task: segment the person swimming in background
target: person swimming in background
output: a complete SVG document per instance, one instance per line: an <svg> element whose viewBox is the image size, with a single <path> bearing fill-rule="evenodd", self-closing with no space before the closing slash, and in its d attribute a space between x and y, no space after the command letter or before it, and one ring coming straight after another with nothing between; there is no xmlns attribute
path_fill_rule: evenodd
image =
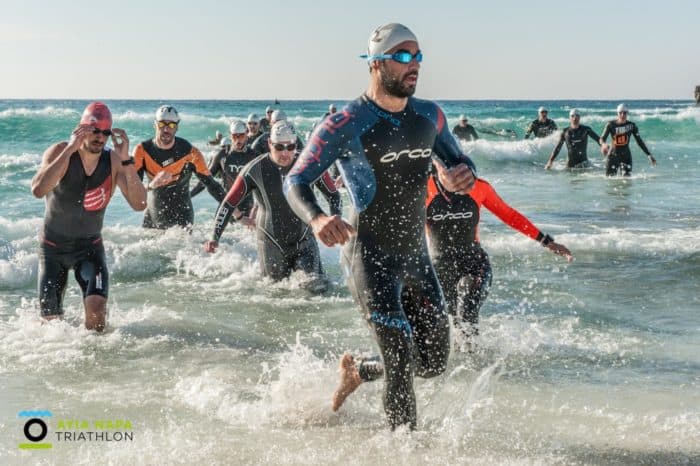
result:
<svg viewBox="0 0 700 466"><path fill-rule="evenodd" d="M211 175L201 152L184 139L175 136L179 128L180 118L176 108L165 105L157 109L154 123L155 137L139 144L134 151L135 166L142 180L145 173L148 177L148 203L142 227L164 229L176 226L189 228L193 224L194 214L189 187L191 177L193 172L205 186L210 195L220 202L225 194L225 190Z"/></svg>
<svg viewBox="0 0 700 466"><path fill-rule="evenodd" d="M626 176L631 176L632 163L631 152L629 148L630 135L632 135L643 152L647 155L652 166L656 166L657 162L641 138L636 124L628 120L628 110L625 104L619 104L617 108L617 119L609 121L606 125L599 141L601 145L601 151L606 158L606 176L613 176L620 173ZM612 148L605 142L609 134L612 138Z"/></svg>
<svg viewBox="0 0 700 466"><path fill-rule="evenodd" d="M213 146L218 146L220 145L223 138L223 136L221 132L217 130L215 134L215 138L212 140L208 140L208 145Z"/></svg>
<svg viewBox="0 0 700 466"><path fill-rule="evenodd" d="M488 255L482 247L480 243L478 226L481 218L481 207L484 206L506 224L538 242L554 253L566 257L570 262L573 258L571 253L565 246L554 241L552 237L542 232L524 216L501 199L491 185L479 177L468 194L449 193L433 173L428 180L428 195L426 199L426 227L430 256L445 296L449 313L454 317L454 321L467 337L478 333L479 310L488 296L492 278L492 269Z"/></svg>
<svg viewBox="0 0 700 466"><path fill-rule="evenodd" d="M540 138L547 137L558 129L556 123L552 120L548 118L548 110L544 107L540 107L538 111L538 118L532 121L528 127L524 137L524 139L528 139L530 135L534 133L535 138Z"/></svg>
<svg viewBox="0 0 700 466"><path fill-rule="evenodd" d="M577 109L573 109L569 112L570 126L562 131L559 141L553 150L544 168L547 170L551 168L564 143L566 143L568 153L567 168L586 168L591 166L587 156L587 143L589 137L600 145L598 134L589 127L580 124L580 114Z"/></svg>
<svg viewBox="0 0 700 466"><path fill-rule="evenodd" d="M454 126L452 131L454 135L458 140L463 141L474 141L480 139L476 131L472 125L468 124L468 118L464 114L460 115L458 124Z"/></svg>
<svg viewBox="0 0 700 466"><path fill-rule="evenodd" d="M204 244L205 251L212 253L217 249L219 240L232 216L238 221L242 218L236 214L237 208L253 194L257 205L256 223L258 255L262 275L273 280L280 280L288 277L293 271L300 270L313 277L311 284L315 291L323 291L327 285L317 242L311 230L292 210L283 195L283 181L297 157L296 148L297 135L292 125L283 119L272 126L268 143L268 152L255 158L242 169L216 213L214 232L211 239ZM340 215L342 210L340 196L335 188L329 175L324 174L313 183L321 192L328 201L332 215Z"/></svg>
<svg viewBox="0 0 700 466"><path fill-rule="evenodd" d="M72 268L82 293L85 316L85 328L102 332L106 326L109 275L102 236L104 213L118 186L132 210L140 211L146 209L146 192L134 168L134 161L129 156L129 140L125 131L112 127L112 115L108 107L100 102L93 102L85 108L79 124L68 141L54 144L45 151L39 168L32 180L32 194L38 198L45 198L45 216L40 235L38 277L40 315L47 320L63 318L63 301L69 272ZM114 149L106 149L106 142L111 135Z"/></svg>

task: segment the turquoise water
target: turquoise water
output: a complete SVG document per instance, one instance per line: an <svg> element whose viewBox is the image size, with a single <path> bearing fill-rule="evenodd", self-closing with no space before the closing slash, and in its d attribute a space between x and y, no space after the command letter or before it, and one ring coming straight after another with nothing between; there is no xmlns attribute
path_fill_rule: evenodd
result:
<svg viewBox="0 0 700 466"><path fill-rule="evenodd" d="M588 149L595 168L584 172L564 171L565 148L551 171L542 170L557 136L532 142L488 135L463 147L502 197L571 249L577 260L569 264L499 222L492 214L483 214L481 237L494 267L494 285L482 312L482 331L474 354L453 353L446 375L416 384L420 421L417 433L389 432L384 428L380 384L364 384L337 415L328 409L339 355L346 351L373 352L374 345L343 283L337 249L321 248L326 268L335 285L329 294L315 297L300 289L301 276L276 284L259 278L253 235L238 226L227 229L219 253L207 256L200 247L211 233L216 202L205 193L195 198L196 224L192 236L177 230L154 232L140 229L141 215L130 210L120 194L113 199L106 216L104 235L111 275L110 328L104 336L82 330L82 307L77 285L71 277L65 299L66 321L42 325L36 314L37 232L43 217L43 202L32 197L28 188L45 148L68 137L86 101L0 101L0 464L113 461L123 463L426 464L700 464L700 186L700 109L685 101L626 101L643 137L660 164L654 169L632 142L634 166L631 179L606 178L595 143ZM17 446L23 439L19 410L48 409L62 419L129 419L133 425L134 442L56 444L51 451L21 451ZM212 157L215 149L205 146L216 130L225 132L230 118L262 113L268 102L175 101L183 119L179 133ZM451 126L463 112L478 129L515 131L521 137L541 102L498 101L442 102ZM156 101L109 101L117 126L127 129L133 145L151 136ZM546 102L559 127L565 126L570 107L582 111L582 122L600 132L618 102ZM302 132L309 130L327 108L329 101L282 102L282 107Z"/></svg>

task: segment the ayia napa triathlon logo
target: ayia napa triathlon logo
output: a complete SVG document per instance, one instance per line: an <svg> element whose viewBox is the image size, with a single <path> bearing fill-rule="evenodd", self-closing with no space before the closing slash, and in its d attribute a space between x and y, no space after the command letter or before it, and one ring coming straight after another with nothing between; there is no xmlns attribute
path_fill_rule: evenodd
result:
<svg viewBox="0 0 700 466"><path fill-rule="evenodd" d="M17 413L21 421L22 440L18 448L26 450L35 450L57 448L60 444L75 443L134 442L134 434L131 421L123 419L94 419L56 418L50 410L28 410Z"/></svg>

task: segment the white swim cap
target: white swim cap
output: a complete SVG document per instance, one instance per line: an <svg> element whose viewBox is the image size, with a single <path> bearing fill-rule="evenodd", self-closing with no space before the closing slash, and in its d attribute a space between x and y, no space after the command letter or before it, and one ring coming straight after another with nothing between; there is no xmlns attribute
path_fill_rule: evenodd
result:
<svg viewBox="0 0 700 466"><path fill-rule="evenodd" d="M466 121L468 120L466 116L467 115L461 114L459 117L459 121Z"/></svg>
<svg viewBox="0 0 700 466"><path fill-rule="evenodd" d="M628 112L628 110L627 106L623 103L622 103L617 106L617 113L624 112Z"/></svg>
<svg viewBox="0 0 700 466"><path fill-rule="evenodd" d="M368 45L368 56L385 54L385 53L399 44L406 41L418 41L416 37L412 31L404 25L397 23L390 23L379 27L373 31L369 38Z"/></svg>
<svg viewBox="0 0 700 466"><path fill-rule="evenodd" d="M285 120L281 120L272 125L270 132L270 141L274 143L289 142L296 142L297 138L297 134L292 124Z"/></svg>
<svg viewBox="0 0 700 466"><path fill-rule="evenodd" d="M267 106L265 112L266 113L274 112L273 111L274 109L270 106Z"/></svg>
<svg viewBox="0 0 700 466"><path fill-rule="evenodd" d="M220 143L220 146L223 147L224 147L231 144L231 141L227 138L223 138Z"/></svg>
<svg viewBox="0 0 700 466"><path fill-rule="evenodd" d="M252 113L248 115L247 122L252 122L259 123L260 119L256 114Z"/></svg>
<svg viewBox="0 0 700 466"><path fill-rule="evenodd" d="M569 113L569 117L578 116L580 116L580 114L578 110L574 108L575 109L571 109Z"/></svg>
<svg viewBox="0 0 700 466"><path fill-rule="evenodd" d="M243 121L239 120L235 120L231 122L230 127L230 133L233 134L243 134L247 133L247 127L245 123Z"/></svg>
<svg viewBox="0 0 700 466"><path fill-rule="evenodd" d="M328 110L329 108L329 112L333 113L337 111L335 104L330 104Z"/></svg>
<svg viewBox="0 0 700 466"><path fill-rule="evenodd" d="M275 122L287 120L287 116L283 110L279 109L274 111L273 112L271 116L270 121L274 123Z"/></svg>
<svg viewBox="0 0 700 466"><path fill-rule="evenodd" d="M166 121L179 122L180 118L177 111L173 106L163 105L157 109L155 116L155 121Z"/></svg>
<svg viewBox="0 0 700 466"><path fill-rule="evenodd" d="M541 106L540 108L539 106L538 113L547 112L549 111L543 106Z"/></svg>

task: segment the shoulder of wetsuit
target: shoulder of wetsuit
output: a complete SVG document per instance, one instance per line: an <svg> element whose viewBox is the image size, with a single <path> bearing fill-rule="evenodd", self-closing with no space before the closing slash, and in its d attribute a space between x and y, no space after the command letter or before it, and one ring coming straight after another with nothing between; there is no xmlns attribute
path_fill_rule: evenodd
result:
<svg viewBox="0 0 700 466"><path fill-rule="evenodd" d="M244 166L240 171L238 175L239 177L243 177L249 174L252 169L257 165L267 160L271 163L273 163L269 158L269 153L266 153L259 155L255 158L246 164Z"/></svg>
<svg viewBox="0 0 700 466"><path fill-rule="evenodd" d="M440 107L433 101L410 97L408 104L411 105L418 115L425 117L433 123L439 132L444 128L446 121L444 113Z"/></svg>
<svg viewBox="0 0 700 466"><path fill-rule="evenodd" d="M153 150L155 147L155 145L152 139L142 141L142 142L136 146L141 146L141 147L144 151L150 155L152 154Z"/></svg>
<svg viewBox="0 0 700 466"><path fill-rule="evenodd" d="M177 155L184 155L188 154L192 151L193 147L191 143L183 138L175 137L175 143L173 147L175 150Z"/></svg>

